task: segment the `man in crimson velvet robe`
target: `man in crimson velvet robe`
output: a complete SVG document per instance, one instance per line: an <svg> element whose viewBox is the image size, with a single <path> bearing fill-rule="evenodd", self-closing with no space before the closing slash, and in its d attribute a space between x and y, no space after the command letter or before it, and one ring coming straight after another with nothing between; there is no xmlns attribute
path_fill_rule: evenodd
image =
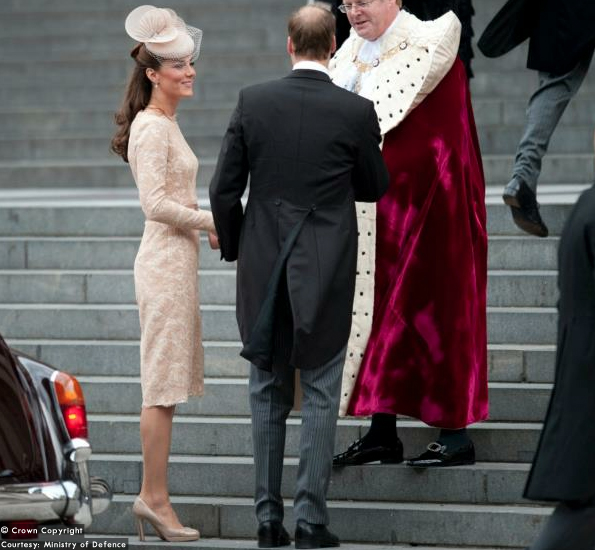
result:
<svg viewBox="0 0 595 550"><path fill-rule="evenodd" d="M409 465L423 467L474 463L475 451L465 427L488 417L486 308L487 244L484 177L465 70L457 55L461 25L451 11L435 21L423 22L401 9L399 0L377 0L353 3L348 0L343 5L354 31L330 64L334 83L373 100L384 139L382 153L390 175L390 188L375 210L368 205L358 208L360 235L358 273L352 328L343 380L341 414L373 417L369 432L334 459L336 465L360 464L375 461L402 462L403 448L396 429L396 414L412 417L441 429L437 439Z"/></svg>

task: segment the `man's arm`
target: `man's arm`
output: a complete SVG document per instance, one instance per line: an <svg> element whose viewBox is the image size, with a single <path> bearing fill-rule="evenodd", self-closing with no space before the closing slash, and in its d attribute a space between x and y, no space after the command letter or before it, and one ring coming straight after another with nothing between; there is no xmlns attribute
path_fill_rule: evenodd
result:
<svg viewBox="0 0 595 550"><path fill-rule="evenodd" d="M374 202L380 199L389 187L389 176L380 149L381 135L377 117L372 103L370 102L362 127L360 145L357 159L352 174L352 180L354 187L356 201L365 202Z"/></svg>
<svg viewBox="0 0 595 550"><path fill-rule="evenodd" d="M240 92L239 101L231 117L229 125L224 137L215 172L209 188L210 202L221 250L221 257L227 261L235 261L238 256L239 239L243 218L243 211L241 199L247 185L249 170L246 148L241 120L242 116L242 92Z"/></svg>

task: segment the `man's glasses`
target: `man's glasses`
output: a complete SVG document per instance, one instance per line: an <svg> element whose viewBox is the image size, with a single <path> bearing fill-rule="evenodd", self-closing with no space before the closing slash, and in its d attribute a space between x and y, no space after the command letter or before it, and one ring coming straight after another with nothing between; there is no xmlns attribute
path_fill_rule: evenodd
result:
<svg viewBox="0 0 595 550"><path fill-rule="evenodd" d="M339 5L338 8L343 14L350 13L354 8L363 9L361 10L368 8L370 4L371 4L377 0L367 0L369 1L350 3L344 3Z"/></svg>

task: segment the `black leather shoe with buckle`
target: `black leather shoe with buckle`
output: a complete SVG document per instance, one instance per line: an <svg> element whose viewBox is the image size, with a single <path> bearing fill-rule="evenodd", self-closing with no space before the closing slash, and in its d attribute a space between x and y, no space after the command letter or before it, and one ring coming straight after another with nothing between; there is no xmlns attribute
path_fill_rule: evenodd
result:
<svg viewBox="0 0 595 550"><path fill-rule="evenodd" d="M309 549L335 547L339 547L340 543L338 537L329 531L325 525L311 524L303 520L298 520L295 532L295 545L296 549Z"/></svg>
<svg viewBox="0 0 595 550"><path fill-rule="evenodd" d="M257 533L258 547L261 548L275 548L290 545L290 538L288 533L284 527L281 521L265 521L260 523L259 524Z"/></svg>
<svg viewBox="0 0 595 550"><path fill-rule="evenodd" d="M395 447L379 446L366 446L363 437L350 445L346 451L333 457L333 465L338 466L359 465L379 461L382 463L401 463L403 460L403 447L402 443L398 438Z"/></svg>
<svg viewBox="0 0 595 550"><path fill-rule="evenodd" d="M430 467L442 467L464 465L470 465L475 463L475 452L473 443L470 441L468 445L451 450L437 441L429 444L426 451L417 457L406 462L408 466L423 468Z"/></svg>
<svg viewBox="0 0 595 550"><path fill-rule="evenodd" d="M513 179L506 187L504 191L503 198L504 203L510 206L514 223L521 229L530 234L540 237L547 237L549 232L541 217L539 210L539 204L537 203L535 194L527 184Z"/></svg>

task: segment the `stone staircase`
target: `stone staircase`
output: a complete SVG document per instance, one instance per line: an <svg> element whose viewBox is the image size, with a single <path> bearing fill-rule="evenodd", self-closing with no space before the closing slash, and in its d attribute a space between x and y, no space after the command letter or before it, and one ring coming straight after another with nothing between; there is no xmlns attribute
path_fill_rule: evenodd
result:
<svg viewBox="0 0 595 550"><path fill-rule="evenodd" d="M137 543L130 507L140 482L138 317L134 300L132 265L144 223L128 166L108 153L114 115L130 65L126 57L132 43L124 34L123 18L139 2L130 0L7 0L0 5L0 65L2 69L0 145L0 331L12 345L78 376L86 394L93 454L92 471L110 481L116 495L111 508L91 527L95 534L132 536L131 545L150 549L159 542ZM561 227L575 198L593 179L592 131L595 124L595 78L589 77L562 120L545 161L539 199L553 236L541 240L518 233L500 199L524 121L524 108L537 76L523 69L526 51L522 48L499 60L475 59L474 104L486 168L489 235L489 304L488 311L491 420L471 427L479 458L475 466L420 472L398 465L373 465L336 471L329 492L332 526L349 550L476 548L517 548L527 545L541 528L551 509L522 500L521 495L551 390L556 323L556 251ZM200 260L201 296L206 354L206 396L179 407L174 429L170 473L172 499L183 522L199 527L204 539L198 543L174 545L211 549L254 548L255 521L252 506L253 470L245 363L240 359L234 309L235 267L221 262L203 241ZM203 207L221 138L240 86L285 74L289 66L284 52L286 16L302 0L172 0L166 4L205 31L195 98L181 105L180 125L200 159L199 194ZM290 524L292 489L296 476L299 415L290 418L284 488ZM416 421L404 419L398 425L408 455L417 454L432 437L435 431ZM366 419L340 419L336 447L342 449L368 429ZM478 35L501 1L476 0L475 27Z"/></svg>

